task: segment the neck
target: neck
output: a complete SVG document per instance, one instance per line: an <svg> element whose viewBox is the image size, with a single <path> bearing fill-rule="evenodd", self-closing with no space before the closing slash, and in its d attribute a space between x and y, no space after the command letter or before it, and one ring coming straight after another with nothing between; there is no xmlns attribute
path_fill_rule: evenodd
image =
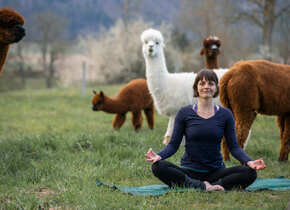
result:
<svg viewBox="0 0 290 210"><path fill-rule="evenodd" d="M168 70L167 70L165 57L163 52L160 53L160 54L154 57L151 57L145 56L146 70L146 76L158 75L163 74L168 74ZM157 68L159 69L156 69Z"/></svg>
<svg viewBox="0 0 290 210"><path fill-rule="evenodd" d="M212 58L206 57L206 68L209 69L218 69L218 64L217 57Z"/></svg>
<svg viewBox="0 0 290 210"><path fill-rule="evenodd" d="M0 44L0 74L2 70L6 60L9 48L9 45Z"/></svg>
<svg viewBox="0 0 290 210"><path fill-rule="evenodd" d="M207 111L209 111L213 109L214 105L213 103L213 99L211 98L206 99L202 98L198 98L198 110Z"/></svg>
<svg viewBox="0 0 290 210"><path fill-rule="evenodd" d="M123 103L120 102L117 98L113 98L113 99L106 96L104 96L105 98L105 102L103 111L109 113L122 113L126 112L126 108Z"/></svg>

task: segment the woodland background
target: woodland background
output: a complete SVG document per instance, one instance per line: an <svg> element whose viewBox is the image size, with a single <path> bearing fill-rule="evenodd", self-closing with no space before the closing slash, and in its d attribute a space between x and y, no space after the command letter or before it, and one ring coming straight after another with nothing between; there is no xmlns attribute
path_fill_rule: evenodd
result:
<svg viewBox="0 0 290 210"><path fill-rule="evenodd" d="M82 77L82 69L86 69L85 81L91 85L123 83L138 77L145 77L145 65L141 50L140 34L147 28L152 27L161 30L165 37L167 65L170 72L196 72L204 67L204 59L199 55L203 39L210 35L216 35L222 40L221 55L219 59L220 68L228 68L234 63L240 60L255 59L265 59L280 63L290 63L290 42L289 38L290 24L290 2L285 0L161 0L157 1L149 0L61 0L38 1L34 0L0 0L0 7L10 7L20 12L24 17L26 21L25 27L28 35L19 43L12 46L4 72L0 79L0 91L28 88L77 87L81 85Z"/></svg>

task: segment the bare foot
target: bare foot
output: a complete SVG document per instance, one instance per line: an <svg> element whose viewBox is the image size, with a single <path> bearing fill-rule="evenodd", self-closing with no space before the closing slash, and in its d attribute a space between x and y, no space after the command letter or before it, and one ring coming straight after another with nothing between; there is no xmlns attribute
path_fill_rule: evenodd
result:
<svg viewBox="0 0 290 210"><path fill-rule="evenodd" d="M204 184L206 185L206 190L207 192L214 191L224 191L224 188L220 185L211 185L209 182L205 181L204 180Z"/></svg>
<svg viewBox="0 0 290 210"><path fill-rule="evenodd" d="M163 144L167 145L169 142L171 138L170 136L165 136L163 142Z"/></svg>

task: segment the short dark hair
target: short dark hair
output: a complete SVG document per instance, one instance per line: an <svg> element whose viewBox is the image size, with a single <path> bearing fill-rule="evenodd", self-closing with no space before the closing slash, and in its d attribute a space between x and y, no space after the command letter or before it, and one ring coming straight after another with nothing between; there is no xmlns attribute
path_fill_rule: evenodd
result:
<svg viewBox="0 0 290 210"><path fill-rule="evenodd" d="M204 78L208 81L213 81L216 85L217 90L213 97L217 97L219 93L218 78L216 74L213 70L206 69L202 69L196 76L193 87L194 95L194 97L199 97L198 88L197 89L198 82Z"/></svg>

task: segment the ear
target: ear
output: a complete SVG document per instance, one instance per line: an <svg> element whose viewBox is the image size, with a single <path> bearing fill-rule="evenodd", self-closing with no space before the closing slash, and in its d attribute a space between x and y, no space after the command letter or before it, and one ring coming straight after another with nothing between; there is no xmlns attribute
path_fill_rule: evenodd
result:
<svg viewBox="0 0 290 210"><path fill-rule="evenodd" d="M103 91L100 91L100 95L103 99L104 95Z"/></svg>
<svg viewBox="0 0 290 210"><path fill-rule="evenodd" d="M204 50L203 48L200 52L201 57L203 54L204 56Z"/></svg>
<svg viewBox="0 0 290 210"><path fill-rule="evenodd" d="M97 94L96 90L91 91L94 93L92 94Z"/></svg>

